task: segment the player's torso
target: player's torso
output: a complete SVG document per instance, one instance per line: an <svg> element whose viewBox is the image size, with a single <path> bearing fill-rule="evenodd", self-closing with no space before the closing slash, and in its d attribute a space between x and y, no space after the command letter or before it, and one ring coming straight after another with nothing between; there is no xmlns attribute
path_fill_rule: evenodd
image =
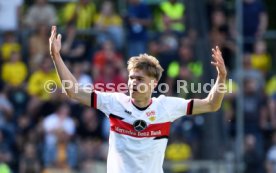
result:
<svg viewBox="0 0 276 173"><path fill-rule="evenodd" d="M170 127L171 122L168 121L168 116L165 109L159 102L158 98L153 98L150 106L145 110L140 110L136 108L128 97L124 97L119 99L111 110L109 115L110 121L110 137L109 144L110 142L109 153L109 164L112 159L116 158L118 165L111 165L113 170L115 166L121 171L126 172L130 171L128 169L135 169L139 172L149 172L153 173L158 172L162 172L162 164L163 162L165 149L167 144ZM124 165L123 168L126 169L125 171L121 170L118 166L120 165Z"/></svg>

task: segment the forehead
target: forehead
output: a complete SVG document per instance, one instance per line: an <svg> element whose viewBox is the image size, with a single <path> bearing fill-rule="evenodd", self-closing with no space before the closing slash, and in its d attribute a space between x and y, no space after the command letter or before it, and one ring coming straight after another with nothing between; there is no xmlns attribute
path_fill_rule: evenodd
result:
<svg viewBox="0 0 276 173"><path fill-rule="evenodd" d="M137 76L142 77L146 77L147 76L143 70L137 69L133 69L129 71L129 76L134 76L139 77Z"/></svg>

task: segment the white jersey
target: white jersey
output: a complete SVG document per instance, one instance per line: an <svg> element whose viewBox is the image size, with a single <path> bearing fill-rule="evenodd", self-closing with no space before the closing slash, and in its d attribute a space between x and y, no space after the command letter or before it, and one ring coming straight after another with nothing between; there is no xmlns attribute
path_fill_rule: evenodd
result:
<svg viewBox="0 0 276 173"><path fill-rule="evenodd" d="M191 114L193 104L193 100L186 100L181 98L169 97L162 95L157 98L152 98L151 103L144 111L134 106L130 97L122 93L106 93L94 91L91 98L91 105L105 113L109 117L110 123L109 152L107 162L107 173L163 173L162 167L171 124L175 120L181 116Z"/></svg>

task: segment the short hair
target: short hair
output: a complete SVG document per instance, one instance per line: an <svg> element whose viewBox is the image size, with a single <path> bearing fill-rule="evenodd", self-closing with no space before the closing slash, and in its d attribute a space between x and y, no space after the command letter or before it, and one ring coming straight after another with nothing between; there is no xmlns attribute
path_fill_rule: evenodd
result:
<svg viewBox="0 0 276 173"><path fill-rule="evenodd" d="M128 71L135 69L138 69L144 71L148 76L153 77L158 81L159 81L162 75L163 69L159 63L159 61L154 57L147 54L140 54L139 56L135 56L130 58L128 61L128 68L127 66Z"/></svg>

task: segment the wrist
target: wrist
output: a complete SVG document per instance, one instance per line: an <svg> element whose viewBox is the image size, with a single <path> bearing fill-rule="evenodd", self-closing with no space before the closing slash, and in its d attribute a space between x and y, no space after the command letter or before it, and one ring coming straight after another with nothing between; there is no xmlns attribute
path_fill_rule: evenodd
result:
<svg viewBox="0 0 276 173"><path fill-rule="evenodd" d="M218 74L219 79L220 78L222 78L226 79L227 74L225 73L223 74L222 73Z"/></svg>
<svg viewBox="0 0 276 173"><path fill-rule="evenodd" d="M60 53L58 52L54 52L56 53L52 53L51 56L54 60L55 59L59 57L60 57Z"/></svg>

